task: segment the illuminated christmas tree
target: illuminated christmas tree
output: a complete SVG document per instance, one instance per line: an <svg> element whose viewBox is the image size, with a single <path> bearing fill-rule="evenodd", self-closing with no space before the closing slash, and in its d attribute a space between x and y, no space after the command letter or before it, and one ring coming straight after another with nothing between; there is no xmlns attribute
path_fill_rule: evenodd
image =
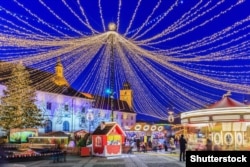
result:
<svg viewBox="0 0 250 167"><path fill-rule="evenodd" d="M9 80L5 84L7 89L3 91L4 95L1 97L0 112L0 127L4 130L8 132L11 128L33 128L38 127L43 125L42 113L37 107L35 103L36 99L36 95L35 90L31 85L32 81L31 82L29 73L21 63L14 66Z"/></svg>

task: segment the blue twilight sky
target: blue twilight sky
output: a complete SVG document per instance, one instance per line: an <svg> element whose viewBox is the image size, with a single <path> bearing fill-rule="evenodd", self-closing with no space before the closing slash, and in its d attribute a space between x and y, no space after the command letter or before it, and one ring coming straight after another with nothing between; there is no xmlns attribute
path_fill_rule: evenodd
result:
<svg viewBox="0 0 250 167"><path fill-rule="evenodd" d="M0 60L16 62L21 60L25 65L48 71L53 72L57 57L60 57L65 68L65 77L75 89L84 92L106 96L105 90L110 87L110 67L109 63L110 53L110 42L108 38L108 24L114 22L117 26L117 33L114 37L116 41L114 50L115 62L115 97L119 98L119 91L122 87L122 83L126 81L130 83L134 93L134 110L139 114L140 118L151 119L151 117L144 117L144 115L152 116L159 119L166 119L169 110L173 110L177 114L183 112L202 108L219 100L227 91L231 91L232 97L241 102L249 100L250 86L250 4L248 0L146 0L10 0L0 0Z"/></svg>

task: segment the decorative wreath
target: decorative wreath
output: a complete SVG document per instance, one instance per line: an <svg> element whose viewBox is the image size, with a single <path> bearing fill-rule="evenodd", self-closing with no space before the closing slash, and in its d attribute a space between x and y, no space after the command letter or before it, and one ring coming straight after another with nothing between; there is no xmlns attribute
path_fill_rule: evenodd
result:
<svg viewBox="0 0 250 167"><path fill-rule="evenodd" d="M143 131L148 131L150 127L148 126L150 125L145 125L144 124Z"/></svg>
<svg viewBox="0 0 250 167"><path fill-rule="evenodd" d="M151 127L151 131L155 131L157 129L156 125L152 125Z"/></svg>
<svg viewBox="0 0 250 167"><path fill-rule="evenodd" d="M214 136L214 144L219 145L221 142L221 138L220 133L215 133Z"/></svg>
<svg viewBox="0 0 250 167"><path fill-rule="evenodd" d="M141 125L139 124L137 124L134 129L137 131L141 130Z"/></svg>
<svg viewBox="0 0 250 167"><path fill-rule="evenodd" d="M174 116L173 115L169 115L168 117L168 121L171 123L174 122Z"/></svg>
<svg viewBox="0 0 250 167"><path fill-rule="evenodd" d="M164 127L162 126L158 126L157 130L160 132L163 131Z"/></svg>
<svg viewBox="0 0 250 167"><path fill-rule="evenodd" d="M236 141L237 145L241 145L243 140L242 134L239 132L236 134Z"/></svg>
<svg viewBox="0 0 250 167"><path fill-rule="evenodd" d="M233 137L232 133L228 132L226 134L225 132L224 139L224 143L226 143L226 145L230 145L233 144Z"/></svg>

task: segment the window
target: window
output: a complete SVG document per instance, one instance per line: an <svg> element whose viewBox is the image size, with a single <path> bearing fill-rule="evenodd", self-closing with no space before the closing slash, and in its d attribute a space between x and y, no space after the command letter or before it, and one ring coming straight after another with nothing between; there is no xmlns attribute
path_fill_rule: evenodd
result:
<svg viewBox="0 0 250 167"><path fill-rule="evenodd" d="M46 108L47 110L51 110L52 104L51 102L47 102Z"/></svg>
<svg viewBox="0 0 250 167"><path fill-rule="evenodd" d="M131 116L131 120L133 120L133 116Z"/></svg>
<svg viewBox="0 0 250 167"><path fill-rule="evenodd" d="M86 112L86 108L84 106L81 111L82 115L83 114Z"/></svg>
<svg viewBox="0 0 250 167"><path fill-rule="evenodd" d="M64 107L65 112L66 111L69 111L69 106L66 104Z"/></svg>
<svg viewBox="0 0 250 167"><path fill-rule="evenodd" d="M123 119L123 115L121 115L121 119Z"/></svg>
<svg viewBox="0 0 250 167"><path fill-rule="evenodd" d="M52 132L52 121L50 120L46 120L45 123L45 133Z"/></svg>
<svg viewBox="0 0 250 167"><path fill-rule="evenodd" d="M102 138L99 136L98 135L95 139L95 146L98 147L102 147Z"/></svg>
<svg viewBox="0 0 250 167"><path fill-rule="evenodd" d="M63 131L67 131L68 133L69 129L69 122L68 121L64 121L63 124Z"/></svg>

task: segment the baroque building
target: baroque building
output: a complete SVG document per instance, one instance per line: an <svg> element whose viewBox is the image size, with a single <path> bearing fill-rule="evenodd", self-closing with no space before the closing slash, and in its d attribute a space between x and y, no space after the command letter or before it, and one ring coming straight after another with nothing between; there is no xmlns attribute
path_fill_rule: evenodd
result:
<svg viewBox="0 0 250 167"><path fill-rule="evenodd" d="M55 74L34 69L28 68L26 69L29 71L33 86L36 88L36 104L43 114L44 120L44 127L39 128L39 133L45 133L53 131L58 131L73 132L79 130L94 131L101 121L110 122L112 117L111 106L111 99L109 98L77 91L72 88L64 76L64 68L59 58L55 67ZM113 120L119 124L123 128L134 125L136 121L136 114L133 110L132 102L133 100L132 91L128 82L125 82L123 86L122 90L120 90L120 99L114 99L114 103ZM6 89L4 84L6 76L10 76L10 72L3 71L5 72L0 72L0 97L3 96L3 90Z"/></svg>

